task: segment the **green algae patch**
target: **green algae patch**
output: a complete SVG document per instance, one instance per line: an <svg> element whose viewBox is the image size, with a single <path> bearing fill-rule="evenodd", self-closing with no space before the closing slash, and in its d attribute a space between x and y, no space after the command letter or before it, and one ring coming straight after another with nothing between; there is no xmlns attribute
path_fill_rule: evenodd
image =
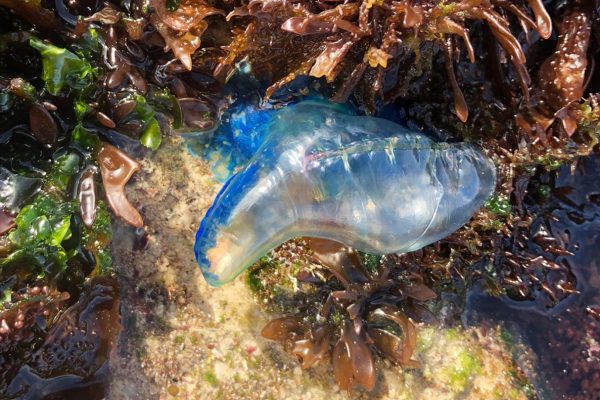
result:
<svg viewBox="0 0 600 400"><path fill-rule="evenodd" d="M262 282L261 275L269 272L268 270L276 267L275 263L267 257L262 257L256 264L249 269L246 275L246 282L248 286L253 293L256 293L264 289L264 286Z"/></svg>
<svg viewBox="0 0 600 400"><path fill-rule="evenodd" d="M512 208L509 199L496 193L495 192L488 201L485 206L488 210L499 216L507 216L511 214Z"/></svg>
<svg viewBox="0 0 600 400"><path fill-rule="evenodd" d="M500 330L490 330L486 335L475 329L462 330L458 328L442 329L428 327L420 330L419 329L416 358L420 361L422 377L426 382L416 382L410 383L412 398L422 398L425 394L414 392L422 384L425 391L429 392L433 398L456 399L460 398L479 399L528 399L528 385L523 382L522 375L515 364L510 354L510 349Z"/></svg>
<svg viewBox="0 0 600 400"><path fill-rule="evenodd" d="M362 252L358 252L367 270L372 273L375 273L380 264L381 260L382 257L380 255L376 255Z"/></svg>
<svg viewBox="0 0 600 400"><path fill-rule="evenodd" d="M213 372L211 371L206 371L203 375L203 380L211 385L211 386L216 387L219 385L219 382L217 378Z"/></svg>
<svg viewBox="0 0 600 400"><path fill-rule="evenodd" d="M439 376L445 381L452 392L457 393L463 392L466 389L471 377L481 373L482 364L477 355L464 349L456 355L456 364L445 368L440 372Z"/></svg>

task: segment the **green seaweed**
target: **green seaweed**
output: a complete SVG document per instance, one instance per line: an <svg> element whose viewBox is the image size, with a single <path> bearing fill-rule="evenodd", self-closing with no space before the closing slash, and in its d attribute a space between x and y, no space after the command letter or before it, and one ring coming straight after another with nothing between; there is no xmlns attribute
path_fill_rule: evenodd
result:
<svg viewBox="0 0 600 400"><path fill-rule="evenodd" d="M369 272L374 273L376 272L380 264L382 256L370 254L367 253L359 252L359 254L366 268Z"/></svg>
<svg viewBox="0 0 600 400"><path fill-rule="evenodd" d="M143 132L140 138L140 143L145 146L153 150L157 150L161 143L162 139L162 134L157 120L155 116L156 114L154 109L148 102L144 96L139 95L135 95L136 106L135 111L139 119L140 120L145 122L143 129Z"/></svg>
<svg viewBox="0 0 600 400"><path fill-rule="evenodd" d="M49 93L57 96L65 85L76 90L82 90L92 82L98 74L98 70L92 67L90 63L71 52L67 50L42 41L36 37L32 37L29 42L32 47L41 53L43 70L41 76Z"/></svg>
<svg viewBox="0 0 600 400"><path fill-rule="evenodd" d="M16 227L7 234L11 245L11 253L0 259L0 269L9 266L26 265L29 269L28 273L42 277L50 274L49 278L54 278L66 271L70 262L77 254L76 246L72 245L72 239L93 253L98 274L108 274L112 269L112 261L107 246L111 239L110 214L104 202L98 201L96 209L96 219L91 227L83 227L80 233L81 237L71 238L79 230L72 228L73 217L80 214L77 200L69 200L67 191L72 178L80 169L81 157L74 153L68 153L55 160L52 168L44 179L43 190L36 194L30 202L22 207L15 218Z"/></svg>
<svg viewBox="0 0 600 400"><path fill-rule="evenodd" d="M512 208L510 202L506 197L502 196L495 192L488 201L485 206L488 210L499 216L507 216L511 214Z"/></svg>
<svg viewBox="0 0 600 400"><path fill-rule="evenodd" d="M172 12L177 10L179 8L181 0L166 0L166 6L167 10Z"/></svg>
<svg viewBox="0 0 600 400"><path fill-rule="evenodd" d="M60 198L53 197L45 193L39 193L32 203L22 208L15 219L16 227L10 232L8 237L15 249L8 257L0 260L0 267L17 263L27 263L34 268L34 273L41 274L48 272L55 274L62 272L66 268L68 259L75 254L65 250L60 244L70 237L70 216L75 210L74 203L64 201Z"/></svg>
<svg viewBox="0 0 600 400"><path fill-rule="evenodd" d="M85 101L74 101L74 110L77 121L76 125L73 128L71 136L72 140L82 146L85 150L92 151L99 149L101 143L99 137L95 134L87 130L83 125L83 118L92 111L91 107Z"/></svg>
<svg viewBox="0 0 600 400"><path fill-rule="evenodd" d="M73 141L81 145L85 149L89 151L94 151L100 147L101 142L98 136L84 128L82 124L78 123L73 129L72 133L72 137Z"/></svg>
<svg viewBox="0 0 600 400"><path fill-rule="evenodd" d="M68 185L71 178L79 169L79 165L81 161L81 157L74 153L68 153L55 160L54 164L45 181L48 188L57 189L63 192L67 190Z"/></svg>
<svg viewBox="0 0 600 400"><path fill-rule="evenodd" d="M152 118L146 126L145 130L140 138L140 143L145 146L155 151L158 149L162 141L161 131L156 118Z"/></svg>
<svg viewBox="0 0 600 400"><path fill-rule="evenodd" d="M260 272L258 269L254 268L249 270L247 275L246 278L246 282L248 286L253 293L259 292L259 291L263 290L263 286L261 281L260 278Z"/></svg>
<svg viewBox="0 0 600 400"><path fill-rule="evenodd" d="M246 275L246 282L251 291L256 294L265 289L262 280L262 275L274 269L277 264L268 256L263 257L249 269Z"/></svg>
<svg viewBox="0 0 600 400"><path fill-rule="evenodd" d="M86 248L93 250L96 260L96 269L98 273L104 275L112 272L112 259L110 254L110 250L106 247L112 238L111 220L110 213L106 204L102 201L98 201L96 208L96 218L91 228L86 228L83 233L82 238L82 242Z"/></svg>
<svg viewBox="0 0 600 400"><path fill-rule="evenodd" d="M183 125L183 115L181 107L177 99L177 97L172 94L166 89L158 89L152 85L146 97L146 101L151 105L154 110L171 116L172 120L171 124L173 129L180 129Z"/></svg>

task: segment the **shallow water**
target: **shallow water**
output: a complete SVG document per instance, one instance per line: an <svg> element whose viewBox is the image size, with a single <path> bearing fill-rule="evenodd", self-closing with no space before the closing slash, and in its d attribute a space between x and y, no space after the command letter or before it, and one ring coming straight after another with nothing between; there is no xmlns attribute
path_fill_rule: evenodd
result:
<svg viewBox="0 0 600 400"><path fill-rule="evenodd" d="M578 293L573 293L556 305L549 307L548 300L539 292L533 301L515 301L505 297L491 297L484 294L481 288L475 288L470 292L463 317L467 324L476 325L487 323L500 322L530 345L540 359L537 368L542 378L538 383L538 393L542 399L600 399L600 322L597 318L600 307L600 201L600 160L595 156L581 159L573 172L567 167L563 167L557 174L548 204L548 221L552 235L563 239L572 255L557 256L555 262L568 268L576 278Z"/></svg>
<svg viewBox="0 0 600 400"><path fill-rule="evenodd" d="M193 252L194 234L199 221L221 185L214 180L207 164L183 151L180 143L168 141L155 155L143 161L142 172L128 188L128 198L139 207L147 226L148 236L145 244L136 239L135 231L117 222L113 247L114 262L122 288L122 315L123 333L111 361L110 399L280 399L342 399L351 398L408 399L453 398L490 399L493 393L516 393L513 398L525 398L517 381L508 374L513 368L512 358L499 332L495 329L451 330L420 327L420 342L415 357L421 362L422 368L407 370L378 360L378 380L373 394L358 390L349 394L340 391L334 384L330 363L323 363L317 368L302 370L295 359L283 351L282 346L261 337L260 332L269 319L280 316L268 313L257 302L243 276L219 288L208 287L195 261Z"/></svg>
<svg viewBox="0 0 600 400"><path fill-rule="evenodd" d="M561 238L574 255L553 257L557 263L570 266L577 279L577 288L582 294L573 294L552 308L546 296L538 292L535 301L519 301L487 296L478 285L470 290L462 317L465 326L479 327L464 337L477 338L470 342L452 342L433 351L417 351L417 357L422 363L420 370L407 371L384 362L377 365L381 372L374 394L358 391L347 395L334 386L329 365L303 371L294 359L284 352L279 344L265 340L260 335L261 328L272 316L257 304L243 277L218 289L208 287L194 261L193 240L198 221L209 206L219 187L205 162L186 153L178 141L166 144L156 155L144 161L142 172L128 189L128 197L140 207L148 228L148 239L140 241L134 230L117 222L114 245L115 264L122 286L123 334L111 362L110 399L173 398L289 398L304 399L341 398L488 398L474 390L459 395L448 389L452 385L444 381L442 371L455 361L460 349L476 354L483 351L486 366L478 379L490 383L489 377L499 373L501 385L507 384L506 376L494 368L509 368L512 362L519 364L533 384L538 398L595 399L600 392L592 387L600 353L596 337L600 337L599 323L584 308L600 303L599 263L595 250L600 243L600 207L598 203L600 162L596 158L582 159L572 176L565 167L554 180L553 172L540 179L555 188L543 208L555 218L548 223L552 234ZM507 350L504 346L505 336L494 328L498 323L513 334ZM440 328L434 341L445 344L450 338ZM431 341L432 332L421 326L418 334Z"/></svg>

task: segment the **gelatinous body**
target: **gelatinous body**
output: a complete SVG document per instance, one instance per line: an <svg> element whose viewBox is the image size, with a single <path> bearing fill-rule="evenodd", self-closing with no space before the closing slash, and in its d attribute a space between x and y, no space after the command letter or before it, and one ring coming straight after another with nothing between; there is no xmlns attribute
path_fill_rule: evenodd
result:
<svg viewBox="0 0 600 400"><path fill-rule="evenodd" d="M340 108L323 102L305 101L272 113L269 122L257 127L255 136L264 137L264 143L244 168L228 180L203 219L197 234L195 248L196 257L207 281L216 286L231 280L271 249L293 237L308 236L335 240L365 252L380 254L412 251L443 238L464 224L495 189L495 172L492 162L472 145L439 143L387 120L342 113Z"/></svg>

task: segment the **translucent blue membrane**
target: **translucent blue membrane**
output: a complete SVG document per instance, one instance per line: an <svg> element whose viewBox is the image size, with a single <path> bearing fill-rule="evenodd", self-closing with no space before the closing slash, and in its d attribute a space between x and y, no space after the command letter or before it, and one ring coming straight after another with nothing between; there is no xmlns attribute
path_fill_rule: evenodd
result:
<svg viewBox="0 0 600 400"><path fill-rule="evenodd" d="M203 219L196 237L195 254L206 280L215 287L233 279L271 249L294 237L308 236L332 239L368 253L382 254L413 251L443 238L462 226L493 192L495 185L495 170L491 161L476 147L468 144L435 143L424 135L410 131L395 123L378 118L350 115L337 106L322 101L305 101L260 116L258 125L247 125L252 137L260 138L262 143L244 167L227 181Z"/></svg>

